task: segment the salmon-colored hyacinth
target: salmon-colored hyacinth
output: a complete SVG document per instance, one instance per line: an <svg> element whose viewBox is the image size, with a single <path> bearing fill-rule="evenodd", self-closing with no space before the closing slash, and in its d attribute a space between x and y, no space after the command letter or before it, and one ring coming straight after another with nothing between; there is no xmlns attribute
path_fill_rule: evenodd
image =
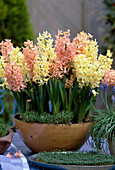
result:
<svg viewBox="0 0 115 170"><path fill-rule="evenodd" d="M30 80L32 77L33 79L34 74L33 71L35 59L36 55L39 55L37 48L37 46L32 44L34 43L33 42L29 40L26 42L24 42L25 48L23 48L23 52L25 60L26 61L29 75Z"/></svg>
<svg viewBox="0 0 115 170"><path fill-rule="evenodd" d="M101 82L102 84L107 83L109 87L110 86L115 86L115 70L113 69L106 71L105 72L104 76Z"/></svg>
<svg viewBox="0 0 115 170"><path fill-rule="evenodd" d="M1 42L0 45L1 50L0 51L2 53L2 57L3 55L5 57L5 61L8 62L10 62L10 57L9 59L10 52L11 52L13 48L13 43L12 45L11 40L6 39L6 40Z"/></svg>
<svg viewBox="0 0 115 170"><path fill-rule="evenodd" d="M73 43L71 42L69 37L70 35L70 30L68 30L65 32L59 31L58 29L58 35L56 35L55 45L56 55L57 55L56 59L52 60L51 59L50 69L49 69L51 77L57 77L62 78L65 74L69 74L69 71L72 66L72 62L75 54L75 47Z"/></svg>
<svg viewBox="0 0 115 170"><path fill-rule="evenodd" d="M7 79L8 85L9 83L9 88L10 88L15 92L16 91L20 92L22 90L27 86L23 84L23 77L21 73L20 69L17 65L16 63L7 63L5 67L5 76Z"/></svg>
<svg viewBox="0 0 115 170"><path fill-rule="evenodd" d="M89 39L93 37L91 34L88 34L84 32L81 32L78 34L77 35L73 40L74 45L75 43L76 49L76 54L80 54L83 53L84 49L84 46L85 48L87 44L91 42L90 41Z"/></svg>

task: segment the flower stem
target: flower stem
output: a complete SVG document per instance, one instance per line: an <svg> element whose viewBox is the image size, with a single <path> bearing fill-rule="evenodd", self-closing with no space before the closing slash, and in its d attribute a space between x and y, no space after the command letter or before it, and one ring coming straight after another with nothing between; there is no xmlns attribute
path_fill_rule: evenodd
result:
<svg viewBox="0 0 115 170"><path fill-rule="evenodd" d="M108 111L109 111L109 108L107 98L107 91L105 91L105 106Z"/></svg>

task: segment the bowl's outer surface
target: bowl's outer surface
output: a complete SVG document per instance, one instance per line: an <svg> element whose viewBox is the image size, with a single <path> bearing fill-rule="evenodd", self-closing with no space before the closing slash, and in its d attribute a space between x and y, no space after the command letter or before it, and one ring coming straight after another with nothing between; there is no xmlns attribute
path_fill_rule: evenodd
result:
<svg viewBox="0 0 115 170"><path fill-rule="evenodd" d="M20 115L16 115L12 117L13 123L18 132L19 135L25 144L34 152L51 151L58 149L56 150L78 150L85 142L87 138L87 131L88 133L90 123L72 124L73 125L60 124L56 125L52 124L47 124L31 123L27 123L18 119Z"/></svg>

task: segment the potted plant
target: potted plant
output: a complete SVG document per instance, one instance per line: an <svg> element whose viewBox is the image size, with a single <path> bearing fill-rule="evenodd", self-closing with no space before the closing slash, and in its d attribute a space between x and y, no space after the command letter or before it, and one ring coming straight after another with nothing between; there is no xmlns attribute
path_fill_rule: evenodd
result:
<svg viewBox="0 0 115 170"><path fill-rule="evenodd" d="M109 145L110 153L114 155L115 155L115 70L111 69L113 70L107 71L106 71L103 78L101 82L100 88L100 92L101 98L105 106L105 109L101 110L102 109L98 109L93 106L95 113L95 114L92 119L93 121L93 128L91 128L91 134L93 142L89 143L98 150L100 150L106 152L106 150L108 147ZM112 92L111 103L109 101L109 94L111 94L109 89L109 92L108 93L108 86L113 86Z"/></svg>
<svg viewBox="0 0 115 170"><path fill-rule="evenodd" d="M80 148L84 143L87 137L87 133L89 128L89 123L92 106L95 102L99 84L104 74L104 70L110 70L112 62L111 56L111 52L107 50L107 56L101 55L98 56L98 46L96 40L93 40L92 35L82 32L78 34L71 42L70 39L70 30L63 32L58 30L58 34L56 36L55 43L51 36L47 31L42 34L39 34L37 45L33 45L33 42L29 41L25 42L21 50L18 47L14 48L10 40L2 41L0 45L2 55L0 61L0 76L3 81L3 87L11 89L20 109L20 114L13 116L13 122L19 134L24 142L33 152L45 151L51 151L56 149L75 150Z"/></svg>
<svg viewBox="0 0 115 170"><path fill-rule="evenodd" d="M11 143L12 142L12 138L14 134L12 130L10 129L12 128L10 128L6 125L2 123L0 123L0 154L2 154L7 150Z"/></svg>
<svg viewBox="0 0 115 170"><path fill-rule="evenodd" d="M77 169L81 170L85 169L92 170L96 169L103 170L107 170L112 168L114 164L114 156L112 155L101 153L100 153L96 151L91 151L87 152L81 151L60 151L46 152L45 150L45 152L34 154L29 157L29 161L30 161L40 168L48 169L67 170L72 170Z"/></svg>

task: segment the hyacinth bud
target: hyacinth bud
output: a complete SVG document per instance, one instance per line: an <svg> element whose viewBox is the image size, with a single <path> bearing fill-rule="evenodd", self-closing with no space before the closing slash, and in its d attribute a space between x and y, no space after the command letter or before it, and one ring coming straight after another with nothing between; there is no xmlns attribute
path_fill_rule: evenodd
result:
<svg viewBox="0 0 115 170"><path fill-rule="evenodd" d="M100 84L99 88L99 92L100 91L104 89L104 85L102 84Z"/></svg>
<svg viewBox="0 0 115 170"><path fill-rule="evenodd" d="M106 83L104 83L104 90L108 90L108 84Z"/></svg>
<svg viewBox="0 0 115 170"><path fill-rule="evenodd" d="M90 88L89 94L90 92L90 96L92 94L92 90Z"/></svg>

